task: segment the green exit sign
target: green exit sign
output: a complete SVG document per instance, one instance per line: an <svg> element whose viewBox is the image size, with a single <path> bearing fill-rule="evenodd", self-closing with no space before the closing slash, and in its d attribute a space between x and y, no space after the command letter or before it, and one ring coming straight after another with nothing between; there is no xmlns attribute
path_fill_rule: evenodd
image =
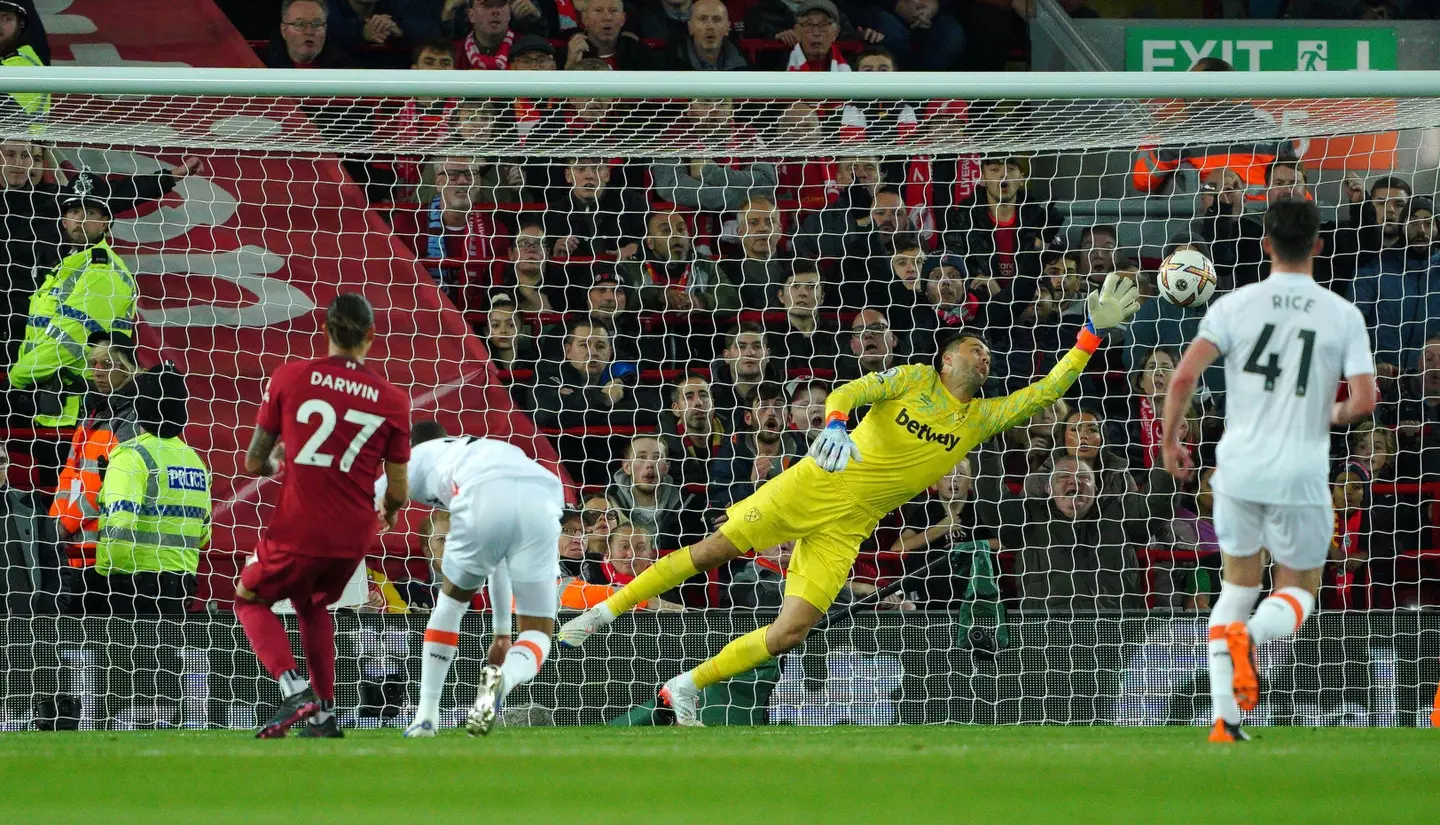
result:
<svg viewBox="0 0 1440 825"><path fill-rule="evenodd" d="M1353 71L1392 70L1398 67L1395 29L1386 27L1297 27L1220 27L1216 28L1130 27L1126 33L1126 68L1130 71L1187 71L1204 57L1220 58L1242 71Z"/></svg>

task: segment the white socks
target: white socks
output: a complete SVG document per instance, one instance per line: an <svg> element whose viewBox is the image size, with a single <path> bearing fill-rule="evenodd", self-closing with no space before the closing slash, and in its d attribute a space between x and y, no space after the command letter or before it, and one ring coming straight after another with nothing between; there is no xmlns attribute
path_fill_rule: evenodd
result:
<svg viewBox="0 0 1440 825"><path fill-rule="evenodd" d="M1240 724L1241 714L1233 694L1233 666L1224 635L1225 626L1233 622L1243 622L1249 615L1259 597L1260 591L1259 587L1243 587L1222 581L1220 594L1213 605L1209 621L1209 641L1208 646L1213 714L1231 724Z"/></svg>
<svg viewBox="0 0 1440 825"><path fill-rule="evenodd" d="M1250 617L1251 610L1259 596L1259 588L1242 587L1222 582L1221 592L1212 609L1209 624L1210 631L1208 643L1213 714L1231 724L1240 724L1241 714L1234 697L1233 688L1234 669L1225 638L1225 628L1229 623L1248 621L1247 626L1253 647L1295 633L1314 610L1315 602L1313 595L1303 589L1292 587L1280 588L1264 600Z"/></svg>
<svg viewBox="0 0 1440 825"><path fill-rule="evenodd" d="M424 638L419 707L415 717L417 721L438 721L439 704L445 683L458 646L460 621L468 607L467 603L458 601L441 593L430 616Z"/></svg>
<svg viewBox="0 0 1440 825"><path fill-rule="evenodd" d="M1308 592L1296 587L1286 587L1274 592L1261 603L1248 623L1248 628L1253 644L1258 645L1296 632L1313 611L1315 604L1314 597Z"/></svg>
<svg viewBox="0 0 1440 825"><path fill-rule="evenodd" d="M283 698L288 698L303 691L309 687L308 681L300 676L292 669L281 674L277 681Z"/></svg>
<svg viewBox="0 0 1440 825"><path fill-rule="evenodd" d="M501 668L503 676L503 701L514 687L529 681L535 677L550 652L551 640L549 636L538 631L531 630L521 632L509 650Z"/></svg>

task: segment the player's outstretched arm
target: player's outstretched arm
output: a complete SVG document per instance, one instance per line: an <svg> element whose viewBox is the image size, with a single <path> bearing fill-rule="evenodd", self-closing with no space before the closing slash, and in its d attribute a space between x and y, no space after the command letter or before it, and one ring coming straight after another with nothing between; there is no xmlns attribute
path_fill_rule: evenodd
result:
<svg viewBox="0 0 1440 825"><path fill-rule="evenodd" d="M1119 326L1139 309L1139 292L1133 281L1111 273L1106 279L1102 289L1086 298L1089 316L1086 326L1080 331L1076 344L1044 378L1010 395L987 403L985 411L989 422L987 438L1021 423L1059 399L1076 381L1092 355L1103 341L1099 331Z"/></svg>

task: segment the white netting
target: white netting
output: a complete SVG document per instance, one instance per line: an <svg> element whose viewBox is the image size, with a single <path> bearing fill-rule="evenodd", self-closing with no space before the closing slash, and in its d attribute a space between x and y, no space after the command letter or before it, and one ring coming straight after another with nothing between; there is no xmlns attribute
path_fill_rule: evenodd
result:
<svg viewBox="0 0 1440 825"><path fill-rule="evenodd" d="M239 469L265 376L282 362L323 352L322 308L339 291L364 291L380 314L376 362L413 397L417 417L517 442L565 473L577 505L561 544L565 608L594 603L662 554L707 534L724 508L798 460L823 422L825 395L837 384L903 363L930 363L937 333L959 325L984 331L995 352L987 396L1011 392L1043 377L1076 338L1087 292L1109 271L1133 272L1149 297L1139 316L1104 347L1061 403L974 451L962 470L883 518L861 550L841 605L880 590L884 600L840 615L802 650L718 697L739 722L757 705L776 723L1207 721L1205 615L1220 578L1208 491L1178 486L1154 466L1157 410L1168 369L1203 315L1153 298L1153 269L1173 245L1198 245L1216 262L1222 292L1265 275L1258 221L1272 195L1313 196L1328 219L1319 277L1366 311L1384 378L1375 430L1335 433L1332 458L1340 516L1317 621L1260 652L1269 693L1258 719L1279 723L1425 724L1435 683L1440 572L1434 505L1440 485L1440 313L1433 217L1440 115L1431 99L1179 100L828 100L545 97L401 99L382 95L331 97L55 96L43 128L10 111L1 121L11 365L25 331L29 297L64 253L60 209L83 178L111 200L111 242L136 279L140 363L175 362L189 377L191 423L185 434L213 470L214 537L193 579L176 573L159 619L104 620L155 608L153 600L95 595L110 583L81 567L86 553L56 536L56 515L76 517L86 484L78 468L57 479L73 429L33 420L35 393L11 391L0 727L75 717L82 727L252 725L255 701L274 700L228 611L236 572L273 511L276 489ZM655 685L761 622L779 603L788 548L775 548L683 584L581 651L558 657L516 700L531 721L599 722L651 699ZM416 510L369 560L369 590L340 619L341 701L347 721L408 716L425 611L435 596ZM1095 487L1076 520L1057 510L1048 486L1056 460L1079 454ZM1190 421L1199 463L1211 466L1225 395L1212 372ZM467 623L451 708L468 704L485 639ZM92 386L90 426L109 421L111 406ZM68 374L69 393L95 375Z"/></svg>

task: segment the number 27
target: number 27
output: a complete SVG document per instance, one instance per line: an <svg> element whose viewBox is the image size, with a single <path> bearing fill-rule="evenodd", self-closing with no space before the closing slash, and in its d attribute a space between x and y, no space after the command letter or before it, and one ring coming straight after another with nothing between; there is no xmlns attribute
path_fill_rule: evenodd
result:
<svg viewBox="0 0 1440 825"><path fill-rule="evenodd" d="M320 448L333 432L337 421L336 410L329 402L319 399L310 399L301 404L297 412L297 420L301 423L307 423L318 414L321 423L293 460L296 464L321 467L330 467L334 460L333 455L319 452ZM382 416L350 409L342 415L345 421L359 425L359 429L342 455L338 467L341 472L348 472L365 444L385 421Z"/></svg>

